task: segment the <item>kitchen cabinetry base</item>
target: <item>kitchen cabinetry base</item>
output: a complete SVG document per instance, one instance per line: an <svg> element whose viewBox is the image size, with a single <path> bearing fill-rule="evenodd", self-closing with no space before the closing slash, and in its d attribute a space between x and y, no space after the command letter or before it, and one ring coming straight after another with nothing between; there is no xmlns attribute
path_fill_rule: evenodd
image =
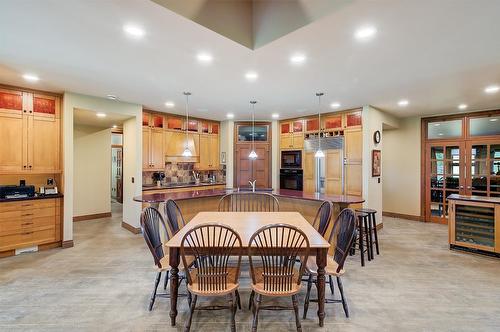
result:
<svg viewBox="0 0 500 332"><path fill-rule="evenodd" d="M499 253L472 248L456 245L450 244L449 246L451 251L452 250L461 251L486 256L494 257L496 258L500 258L500 253Z"/></svg>

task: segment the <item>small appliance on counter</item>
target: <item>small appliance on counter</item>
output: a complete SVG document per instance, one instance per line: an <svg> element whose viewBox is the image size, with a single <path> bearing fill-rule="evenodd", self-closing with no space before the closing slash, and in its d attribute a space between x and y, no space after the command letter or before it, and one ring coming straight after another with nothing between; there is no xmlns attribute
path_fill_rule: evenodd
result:
<svg viewBox="0 0 500 332"><path fill-rule="evenodd" d="M21 198L34 197L35 195L35 186L31 185L1 185L0 188L0 199L16 199Z"/></svg>
<svg viewBox="0 0 500 332"><path fill-rule="evenodd" d="M161 186L161 182L165 179L165 173L163 172L153 172L152 177L154 183L159 187Z"/></svg>

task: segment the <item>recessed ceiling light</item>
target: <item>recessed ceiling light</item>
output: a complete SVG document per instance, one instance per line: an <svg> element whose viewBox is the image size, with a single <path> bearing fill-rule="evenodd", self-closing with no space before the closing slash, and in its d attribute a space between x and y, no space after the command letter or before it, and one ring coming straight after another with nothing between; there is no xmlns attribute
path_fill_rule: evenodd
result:
<svg viewBox="0 0 500 332"><path fill-rule="evenodd" d="M39 77L37 75L33 74L31 74L27 73L22 76L25 80L31 82L35 82L39 81Z"/></svg>
<svg viewBox="0 0 500 332"><path fill-rule="evenodd" d="M442 124L438 123L435 123L434 126L440 126Z"/></svg>
<svg viewBox="0 0 500 332"><path fill-rule="evenodd" d="M439 136L443 136L443 133L438 133Z"/></svg>
<svg viewBox="0 0 500 332"><path fill-rule="evenodd" d="M486 87L484 91L489 94L492 94L498 92L500 90L500 86L496 85L489 85L491 86Z"/></svg>
<svg viewBox="0 0 500 332"><path fill-rule="evenodd" d="M142 38L145 34L145 30L140 27L134 24L127 24L123 26L123 28L124 32L131 37L136 38Z"/></svg>
<svg viewBox="0 0 500 332"><path fill-rule="evenodd" d="M409 101L405 99L398 101L398 105L403 107L408 105L409 103Z"/></svg>
<svg viewBox="0 0 500 332"><path fill-rule="evenodd" d="M375 35L377 31L375 27L371 26L365 26L363 27L362 27L357 30L356 31L354 35L356 39L361 40L367 40L371 38Z"/></svg>
<svg viewBox="0 0 500 332"><path fill-rule="evenodd" d="M199 53L197 56L198 61L202 63L211 63L213 60L213 56L211 54L202 52L204 53Z"/></svg>
<svg viewBox="0 0 500 332"><path fill-rule="evenodd" d="M341 105L341 104L337 102L334 102L330 104L330 107L334 109L336 109L340 107Z"/></svg>
<svg viewBox="0 0 500 332"><path fill-rule="evenodd" d="M113 100L117 100L117 97L115 95L109 94L105 97L108 99Z"/></svg>
<svg viewBox="0 0 500 332"><path fill-rule="evenodd" d="M99 112L95 114L97 115L95 116L102 118L106 117L106 114L101 112Z"/></svg>
<svg viewBox="0 0 500 332"><path fill-rule="evenodd" d="M167 101L166 103L165 101L165 106L168 108L172 108L176 105L171 101Z"/></svg>
<svg viewBox="0 0 500 332"><path fill-rule="evenodd" d="M493 122L498 121L498 118L491 118L489 121Z"/></svg>
<svg viewBox="0 0 500 332"><path fill-rule="evenodd" d="M230 119L234 118L234 114L233 113L229 113L225 116L229 119Z"/></svg>
<svg viewBox="0 0 500 332"><path fill-rule="evenodd" d="M117 128L117 125L113 125L112 128Z"/></svg>
<svg viewBox="0 0 500 332"><path fill-rule="evenodd" d="M301 64L305 62L306 58L306 56L302 54L295 54L290 57L290 62L293 64Z"/></svg>
<svg viewBox="0 0 500 332"><path fill-rule="evenodd" d="M250 71L245 74L245 78L250 81L253 81L257 80L258 76L258 73L257 73L253 71Z"/></svg>
<svg viewBox="0 0 500 332"><path fill-rule="evenodd" d="M469 105L463 103L458 105L458 109L463 110L465 110L468 106Z"/></svg>
<svg viewBox="0 0 500 332"><path fill-rule="evenodd" d="M272 118L276 119L279 118L279 114L275 113L273 113L272 116Z"/></svg>

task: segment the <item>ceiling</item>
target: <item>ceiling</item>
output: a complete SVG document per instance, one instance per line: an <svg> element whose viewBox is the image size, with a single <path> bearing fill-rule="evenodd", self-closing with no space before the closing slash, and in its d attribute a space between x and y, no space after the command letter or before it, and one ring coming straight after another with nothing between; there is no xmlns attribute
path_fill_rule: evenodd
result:
<svg viewBox="0 0 500 332"><path fill-rule="evenodd" d="M89 110L79 109L74 109L73 121L74 125L82 125L95 127L100 128L111 128L115 125L119 128L121 128L124 121L130 118L130 115L126 115L117 113L113 113L107 112L105 117L97 117L97 112Z"/></svg>
<svg viewBox="0 0 500 332"><path fill-rule="evenodd" d="M317 113L316 91L325 92L322 110L327 111L331 102L340 102L342 110L370 104L400 117L458 112L457 104L468 103L468 110L499 108L500 94L486 94L483 89L490 84L500 84L500 19L500 1L441 0L437 1L423 0L338 1L323 17L316 17L301 27L269 41L253 50L149 0L101 0L97 11L96 1L80 0L33 0L0 2L0 83L59 92L70 91L97 96L116 95L120 100L141 104L150 109L175 113L184 112L183 90L192 92L190 111L194 116L222 120L228 112L235 113L235 119L248 119L250 113L249 100L257 100L256 119L270 119L272 113L279 113L281 118ZM355 30L364 25L373 25L378 30L373 39L361 42L353 37ZM142 26L146 32L143 39L131 39L124 34L122 28L127 22ZM300 65L291 65L288 57L297 52L306 54L306 62ZM213 54L212 64L200 64L195 57L201 51ZM269 24L273 17L264 13L254 23L254 30ZM37 73L41 81L30 83L23 80L22 73ZM243 75L250 70L256 71L260 77L254 82L247 81ZM401 107L397 104L400 99L409 99L409 106ZM168 110L163 104L172 100L176 106Z"/></svg>

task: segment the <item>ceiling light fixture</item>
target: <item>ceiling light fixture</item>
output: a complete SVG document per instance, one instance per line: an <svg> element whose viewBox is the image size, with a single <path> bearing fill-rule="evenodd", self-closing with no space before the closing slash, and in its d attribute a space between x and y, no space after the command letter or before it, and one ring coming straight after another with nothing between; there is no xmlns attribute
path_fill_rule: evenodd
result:
<svg viewBox="0 0 500 332"><path fill-rule="evenodd" d="M245 78L249 81L253 81L257 80L258 76L258 73L257 73L253 71L250 71L245 74Z"/></svg>
<svg viewBox="0 0 500 332"><path fill-rule="evenodd" d="M341 105L341 104L337 102L334 102L330 104L330 106L332 109L336 109L340 107Z"/></svg>
<svg viewBox="0 0 500 332"><path fill-rule="evenodd" d="M356 31L354 35L356 39L361 40L367 40L374 36L375 35L377 31L375 27L371 26L365 26L363 27L362 27L357 30Z"/></svg>
<svg viewBox="0 0 500 332"><path fill-rule="evenodd" d="M398 105L402 107L404 107L408 105L409 103L409 101L405 99L398 101Z"/></svg>
<svg viewBox="0 0 500 332"><path fill-rule="evenodd" d="M128 24L123 27L124 32L129 36L138 39L144 37L145 33L144 29L136 25L132 24Z"/></svg>
<svg viewBox="0 0 500 332"><path fill-rule="evenodd" d="M112 128L117 128L117 125L113 125Z"/></svg>
<svg viewBox="0 0 500 332"><path fill-rule="evenodd" d="M106 117L106 114L101 112L97 112L99 113L96 113L96 116L100 118L102 118Z"/></svg>
<svg viewBox="0 0 500 332"><path fill-rule="evenodd" d="M165 101L165 106L168 108L172 108L176 105L171 101L167 101L166 103Z"/></svg>
<svg viewBox="0 0 500 332"><path fill-rule="evenodd" d="M302 54L295 54L290 57L290 62L293 64L301 64L305 62L306 58L306 56Z"/></svg>
<svg viewBox="0 0 500 332"><path fill-rule="evenodd" d="M27 73L22 76L26 81L31 82L35 82L39 81L39 77L37 75L33 74L32 74Z"/></svg>
<svg viewBox="0 0 500 332"><path fill-rule="evenodd" d="M255 104L258 102L256 101L250 101L250 103L252 106L252 149L249 155L249 158L252 159L256 159L258 156L255 151Z"/></svg>
<svg viewBox="0 0 500 332"><path fill-rule="evenodd" d="M186 138L185 145L185 149L182 154L183 157L192 157L192 153L189 148L188 128L189 126L189 96L192 94L189 92L183 92L186 98L186 121L185 128Z"/></svg>
<svg viewBox="0 0 500 332"><path fill-rule="evenodd" d="M492 94L498 92L500 90L500 86L496 85L489 85L491 86L486 87L484 91L489 94Z"/></svg>
<svg viewBox="0 0 500 332"><path fill-rule="evenodd" d="M279 118L279 114L277 113L273 113L272 116L272 118L277 119Z"/></svg>
<svg viewBox="0 0 500 332"><path fill-rule="evenodd" d="M492 118L488 121L493 122L499 121L498 120L498 118Z"/></svg>
<svg viewBox="0 0 500 332"><path fill-rule="evenodd" d="M325 156L324 152L321 149L321 130L322 129L318 128L318 148L315 154L315 157L318 158L324 158ZM321 96L325 95L323 94L325 93L319 92L315 94L318 98L318 123L321 123Z"/></svg>
<svg viewBox="0 0 500 332"><path fill-rule="evenodd" d="M463 110L465 110L468 106L469 105L463 103L458 105L458 109Z"/></svg>
<svg viewBox="0 0 500 332"><path fill-rule="evenodd" d="M225 116L229 119L233 119L234 118L234 114L233 113L229 113Z"/></svg>
<svg viewBox="0 0 500 332"><path fill-rule="evenodd" d="M113 100L117 100L117 97L115 95L109 94L105 97L108 99Z"/></svg>
<svg viewBox="0 0 500 332"><path fill-rule="evenodd" d="M197 58L199 62L207 64L212 62L213 60L213 56L211 54L203 52L204 53L199 53L197 56Z"/></svg>

